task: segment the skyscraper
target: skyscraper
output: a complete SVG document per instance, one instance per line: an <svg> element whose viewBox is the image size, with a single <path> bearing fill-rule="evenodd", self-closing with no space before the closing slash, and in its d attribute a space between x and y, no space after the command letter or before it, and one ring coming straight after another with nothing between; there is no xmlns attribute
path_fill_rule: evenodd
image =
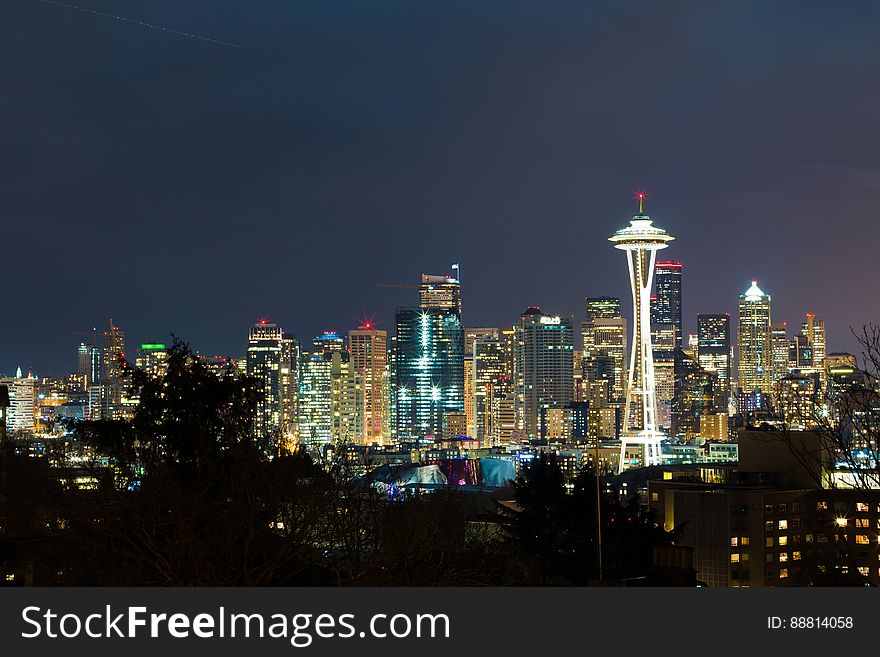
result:
<svg viewBox="0 0 880 657"><path fill-rule="evenodd" d="M281 414L281 433L283 438L291 444L298 436L298 424L297 420L299 396L300 350L299 344L292 335L284 333L282 335L279 368L280 366Z"/></svg>
<svg viewBox="0 0 880 657"><path fill-rule="evenodd" d="M259 393L255 423L255 433L264 450L271 454L282 433L282 386L281 373L282 331L280 327L263 319L253 326L249 332L246 370L248 375L256 380Z"/></svg>
<svg viewBox="0 0 880 657"><path fill-rule="evenodd" d="M766 394L773 394L773 352L771 334L770 296L764 293L753 280L751 287L739 297L738 341L739 353L738 371L740 388L746 393L760 391Z"/></svg>
<svg viewBox="0 0 880 657"><path fill-rule="evenodd" d="M656 262L655 269L655 288L656 292L651 304L651 324L672 325L674 333L674 348L681 348L683 343L682 326L682 263L672 262Z"/></svg>
<svg viewBox="0 0 880 657"><path fill-rule="evenodd" d="M496 398L506 396L509 388L503 343L499 340L496 333L496 338L484 337L474 341L472 361L473 373L473 396L474 438L482 442L493 443L502 437L498 433L492 434L490 417L493 402ZM496 425L495 430L500 431L501 427Z"/></svg>
<svg viewBox="0 0 880 657"><path fill-rule="evenodd" d="M19 367L15 377L0 378L0 386L7 386L9 405L5 417L5 428L7 432L20 431L32 432L35 428L36 396L36 379L30 375L24 377Z"/></svg>
<svg viewBox="0 0 880 657"><path fill-rule="evenodd" d="M102 366L101 351L94 343L90 345L82 341L78 347L77 360L77 372L82 382L85 391L92 385L100 382L102 374Z"/></svg>
<svg viewBox="0 0 880 657"><path fill-rule="evenodd" d="M622 318L619 297L594 297L586 299L586 320L581 326L583 345L583 372L588 383L603 381L607 382L607 401L622 403L625 395L626 375L626 320Z"/></svg>
<svg viewBox="0 0 880 657"><path fill-rule="evenodd" d="M361 327L349 331L349 342L352 366L361 382L360 415L362 423L361 435L364 444L369 445L375 443L383 445L389 437L389 394L387 339L387 332L373 327L371 323L364 323Z"/></svg>
<svg viewBox="0 0 880 657"><path fill-rule="evenodd" d="M538 307L530 307L521 316L516 328L517 336L516 376L522 425L529 439L546 437L546 416L548 409L564 409L570 405L573 395L573 373L574 331L572 318L558 315L545 315Z"/></svg>
<svg viewBox="0 0 880 657"><path fill-rule="evenodd" d="M397 439L402 442L435 440L442 436L444 414L448 412L464 413L464 335L459 312L454 307L399 308L396 314L396 331L394 347L394 377Z"/></svg>
<svg viewBox="0 0 880 657"><path fill-rule="evenodd" d="M785 322L778 324L771 324L770 328L771 362L771 380L774 386L778 381L787 376L790 370L790 345L787 334L787 326Z"/></svg>
<svg viewBox="0 0 880 657"><path fill-rule="evenodd" d="M730 383L732 371L732 350L730 328L730 316L726 313L720 314L697 314L698 335L697 359L701 369L717 374L719 405L725 408L730 394Z"/></svg>
<svg viewBox="0 0 880 657"><path fill-rule="evenodd" d="M633 336L621 440L620 471L627 467L625 455L628 443L643 446L642 464L647 465L659 464L661 436L657 429L656 418L657 414L651 333L650 300L657 251L666 248L673 238L665 230L653 226L651 218L643 213L644 194L639 193L639 213L631 218L629 226L618 231L610 239L615 247L626 252L633 299Z"/></svg>
<svg viewBox="0 0 880 657"><path fill-rule="evenodd" d="M135 362L136 367L154 377L163 377L167 369L168 348L164 343L142 343L139 347Z"/></svg>
<svg viewBox="0 0 880 657"><path fill-rule="evenodd" d="M460 317L462 312L461 293L461 286L459 280L450 276L422 274L419 288L420 294L420 308L437 308L455 311Z"/></svg>
<svg viewBox="0 0 880 657"><path fill-rule="evenodd" d="M333 352L316 351L311 353L302 355L299 396L298 425L299 440L307 445L314 446L326 445L332 442L333 434L333 413L332 356Z"/></svg>
<svg viewBox="0 0 880 657"><path fill-rule="evenodd" d="M826 337L824 320L816 318L814 314L806 314L806 320L802 325L802 332L806 337L812 349L813 368L819 374L820 384L820 396L824 394L824 390L827 378L826 357Z"/></svg>

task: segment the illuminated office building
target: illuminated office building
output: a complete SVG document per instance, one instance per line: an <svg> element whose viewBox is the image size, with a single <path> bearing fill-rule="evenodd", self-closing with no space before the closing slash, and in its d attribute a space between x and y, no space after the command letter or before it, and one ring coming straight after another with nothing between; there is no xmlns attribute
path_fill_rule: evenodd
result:
<svg viewBox="0 0 880 657"><path fill-rule="evenodd" d="M334 426L333 413L332 352L320 351L302 355L300 382L298 418L299 427L298 432L300 441L308 445L315 446L325 445L332 443Z"/></svg>
<svg viewBox="0 0 880 657"><path fill-rule="evenodd" d="M279 365L280 369L281 413L281 435L287 442L288 448L298 435L298 420L299 382L300 346L293 336L283 332L281 342L281 348Z"/></svg>
<svg viewBox="0 0 880 657"><path fill-rule="evenodd" d="M332 439L335 443L356 444L363 444L363 423L360 413L363 409L362 382L352 365L350 352L334 350L329 352L324 352L324 357L330 359Z"/></svg>
<svg viewBox="0 0 880 657"><path fill-rule="evenodd" d="M487 338L476 339L473 344L471 365L472 369L473 390L472 411L474 430L472 437L482 442L493 442L485 439L499 439L499 435L492 435L487 431L493 400L499 396L505 396L508 392L507 374L504 361L505 357L503 343L497 338ZM500 425L496 422L496 428L500 429Z"/></svg>
<svg viewBox="0 0 880 657"><path fill-rule="evenodd" d="M464 387L467 436L473 438L477 437L475 390L475 343L481 340L491 340L498 341L500 333L499 328L489 327L464 328L465 367L464 372Z"/></svg>
<svg viewBox="0 0 880 657"><path fill-rule="evenodd" d="M385 444L389 437L389 424L390 420L388 355L387 332L373 327L369 322L360 327L349 331L349 344L352 367L361 383L361 391L359 415L362 423L361 435L364 444Z"/></svg>
<svg viewBox="0 0 880 657"><path fill-rule="evenodd" d="M531 439L542 437L541 420L547 409L568 407L572 400L573 392L573 372L574 332L572 318L558 315L545 315L538 307L530 307L521 316L516 328L516 372L517 398L521 403L518 409L521 424L527 437Z"/></svg>
<svg viewBox="0 0 880 657"><path fill-rule="evenodd" d="M167 370L168 349L164 343L142 343L139 347L135 362L136 367L153 377L160 377L164 376Z"/></svg>
<svg viewBox="0 0 880 657"><path fill-rule="evenodd" d="M80 343L78 349L77 372L86 391L89 386L100 382L102 371L102 367L101 350L93 344Z"/></svg>
<svg viewBox="0 0 880 657"><path fill-rule="evenodd" d="M586 299L586 320L581 326L583 345L583 373L587 382L606 381L608 388L608 401L622 403L625 395L626 377L626 337L627 329L626 320L621 317L620 300L614 297L595 297Z"/></svg>
<svg viewBox="0 0 880 657"><path fill-rule="evenodd" d="M22 374L21 368L18 368L15 377L0 378L0 386L6 386L8 390L9 406L6 412L5 421L6 432L21 431L31 432L35 429L36 397L36 379L29 375L25 378Z"/></svg>
<svg viewBox="0 0 880 657"><path fill-rule="evenodd" d="M396 315L396 330L394 350L396 440L403 442L437 440L442 436L444 414L448 412L464 413L464 334L459 312L453 307L399 308ZM435 298L422 292L422 300ZM439 299L438 303L447 304L445 297ZM456 306L454 299L449 305Z"/></svg>
<svg viewBox="0 0 880 657"><path fill-rule="evenodd" d="M500 335L499 329L491 327L478 327L474 328L464 328L464 341L465 353L469 354L473 354L473 350L474 342L481 339L485 339L498 340Z"/></svg>
<svg viewBox="0 0 880 657"><path fill-rule="evenodd" d="M616 232L609 240L614 243L614 247L626 252L633 302L633 336L627 383L619 465L621 470L634 463L626 462L627 444L638 445L642 451L641 465L659 465L661 435L658 430L655 379L651 333L650 301L657 251L666 248L673 237L663 229L653 226L651 218L643 213L644 194L639 194L639 213L630 219L630 225Z"/></svg>
<svg viewBox="0 0 880 657"><path fill-rule="evenodd" d="M98 414L93 414L91 418L96 419L96 415L102 419L123 419L126 415L126 410L123 403L123 398L125 391L126 376L123 364L125 356L125 333L110 319L108 328L103 335L102 364L102 372L101 385L104 389L99 394L101 410Z"/></svg>
<svg viewBox="0 0 880 657"><path fill-rule="evenodd" d="M770 336L772 356L771 360L772 364L772 381L774 385L782 378L788 375L791 365L790 359L791 355L791 346L788 339L787 328L786 322L779 324L772 324L770 329L771 337Z"/></svg>
<svg viewBox="0 0 880 657"><path fill-rule="evenodd" d="M255 432L264 450L271 454L282 435L282 390L281 379L282 343L283 335L280 327L265 320L261 320L250 329L247 351L246 369L247 375L255 380L259 394L255 420Z"/></svg>
<svg viewBox="0 0 880 657"><path fill-rule="evenodd" d="M671 325L674 333L674 348L682 348L682 264L677 262L657 262L655 266L655 294L651 301L651 325Z"/></svg>
<svg viewBox="0 0 880 657"><path fill-rule="evenodd" d="M657 413L656 424L667 430L671 427L672 417L672 405L676 393L677 373L675 368L676 364L676 340L679 333L673 323L663 323L661 324L652 324L652 343L654 354L654 374L656 395Z"/></svg>
<svg viewBox="0 0 880 657"><path fill-rule="evenodd" d="M730 391L732 368L732 348L730 326L730 315L726 313L719 314L697 314L697 320L698 330L697 359L700 366L706 371L717 374L720 398L726 402L730 395Z"/></svg>
<svg viewBox="0 0 880 657"><path fill-rule="evenodd" d="M672 432L676 435L690 440L699 436L701 431L701 418L715 415L721 406L717 373L707 371L701 367L697 361L689 356L681 349L675 353L678 361L676 369L679 373L675 398L672 407Z"/></svg>
<svg viewBox="0 0 880 657"><path fill-rule="evenodd" d="M450 310L458 314L460 319L462 310L461 297L461 287L459 279L448 276L442 276L422 274L420 288L420 308L432 308Z"/></svg>
<svg viewBox="0 0 880 657"><path fill-rule="evenodd" d="M802 325L802 333L807 339L811 347L814 370L819 374L820 380L820 390L824 389L827 378L826 357L826 337L824 320L817 319L814 314L807 314L806 320Z"/></svg>
<svg viewBox="0 0 880 657"><path fill-rule="evenodd" d="M813 354L812 345L804 334L794 335L789 344L789 351L788 366L789 372L797 370L803 373L808 373L813 371Z"/></svg>
<svg viewBox="0 0 880 657"><path fill-rule="evenodd" d="M739 298L738 338L739 358L738 367L739 385L744 393L759 391L769 395L773 393L774 361L774 352L771 335L770 296L764 293L753 280L751 287Z"/></svg>
<svg viewBox="0 0 880 657"><path fill-rule="evenodd" d="M335 331L329 330L325 330L320 335L316 335L313 340L313 347L315 352L323 352L342 351L346 350L345 338Z"/></svg>

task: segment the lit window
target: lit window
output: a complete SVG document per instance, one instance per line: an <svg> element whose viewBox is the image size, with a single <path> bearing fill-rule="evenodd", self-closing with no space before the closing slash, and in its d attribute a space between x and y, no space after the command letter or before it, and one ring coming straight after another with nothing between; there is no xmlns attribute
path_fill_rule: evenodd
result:
<svg viewBox="0 0 880 657"><path fill-rule="evenodd" d="M795 551L793 552L792 553L792 560L797 561L801 559L801 552L799 551Z"/></svg>
<svg viewBox="0 0 880 657"><path fill-rule="evenodd" d="M808 543L812 543L814 540L814 535L811 533L809 533L805 535L805 542Z"/></svg>
<svg viewBox="0 0 880 657"><path fill-rule="evenodd" d="M868 528L869 526L869 520L866 518L859 518L855 519L855 524L856 528Z"/></svg>
<svg viewBox="0 0 880 657"><path fill-rule="evenodd" d="M749 537L745 536L741 538L741 545L744 546L748 546L749 544Z"/></svg>
<svg viewBox="0 0 880 657"><path fill-rule="evenodd" d="M781 546L786 546L788 543L787 536L784 536L784 535L779 537L778 541L778 545Z"/></svg>
<svg viewBox="0 0 880 657"><path fill-rule="evenodd" d="M781 568L779 572L779 577L780 579L789 577L788 576L788 569L786 568Z"/></svg>
<svg viewBox="0 0 880 657"><path fill-rule="evenodd" d="M731 547L737 547L738 545L738 537L731 537L730 542Z"/></svg>
<svg viewBox="0 0 880 657"><path fill-rule="evenodd" d="M858 571L862 576L866 576L866 578L869 574L869 570L868 567L862 566L864 567L858 567Z"/></svg>
<svg viewBox="0 0 880 657"><path fill-rule="evenodd" d="M867 535L863 534L860 534L856 535L856 544L866 545L869 544L869 539Z"/></svg>
<svg viewBox="0 0 880 657"><path fill-rule="evenodd" d="M867 504L862 502L858 502L857 504L856 502L856 511L859 512L866 513L870 510Z"/></svg>
<svg viewBox="0 0 880 657"><path fill-rule="evenodd" d="M779 520L778 523L778 529L781 530L787 530L788 528L788 521L786 520Z"/></svg>
<svg viewBox="0 0 880 657"><path fill-rule="evenodd" d="M779 562L787 562L788 560L788 553L779 553Z"/></svg>
<svg viewBox="0 0 880 657"><path fill-rule="evenodd" d="M837 517L835 520L835 525L836 523L837 527L843 528L847 527L848 523L848 521L846 517Z"/></svg>
<svg viewBox="0 0 880 657"><path fill-rule="evenodd" d="M817 502L817 510L827 510L828 508L828 502L826 501L819 501L821 502Z"/></svg>
<svg viewBox="0 0 880 657"><path fill-rule="evenodd" d="M774 543L774 539L771 537L767 537L765 540L765 547L773 547Z"/></svg>
<svg viewBox="0 0 880 657"><path fill-rule="evenodd" d="M730 562L733 563L739 563L740 561L740 554L738 553L732 553L730 556Z"/></svg>

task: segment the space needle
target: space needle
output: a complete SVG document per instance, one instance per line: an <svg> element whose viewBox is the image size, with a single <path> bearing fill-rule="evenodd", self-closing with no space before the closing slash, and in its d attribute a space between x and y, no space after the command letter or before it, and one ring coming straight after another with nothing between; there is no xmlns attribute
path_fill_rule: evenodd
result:
<svg viewBox="0 0 880 657"><path fill-rule="evenodd" d="M639 445L643 451L642 466L659 465L660 459L661 435L656 425L657 406L650 318L650 301L657 251L666 247L674 238L663 229L653 226L651 218L643 212L645 193L640 191L637 195L640 210L630 221L630 225L618 231L608 240L614 242L614 247L626 252L631 283L633 303L633 333L621 438L619 473L626 469L626 450L629 445Z"/></svg>

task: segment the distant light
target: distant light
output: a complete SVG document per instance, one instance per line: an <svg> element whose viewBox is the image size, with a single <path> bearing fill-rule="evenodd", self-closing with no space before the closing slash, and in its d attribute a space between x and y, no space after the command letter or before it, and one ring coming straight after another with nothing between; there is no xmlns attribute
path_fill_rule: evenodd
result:
<svg viewBox="0 0 880 657"><path fill-rule="evenodd" d="M845 517L839 517L835 519L835 522L838 527L846 527L848 523L847 518Z"/></svg>

